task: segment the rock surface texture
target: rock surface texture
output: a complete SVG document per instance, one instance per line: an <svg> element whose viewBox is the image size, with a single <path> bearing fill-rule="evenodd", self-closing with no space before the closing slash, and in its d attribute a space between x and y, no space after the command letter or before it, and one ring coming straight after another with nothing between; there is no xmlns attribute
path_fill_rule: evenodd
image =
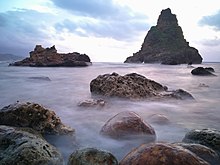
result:
<svg viewBox="0 0 220 165"><path fill-rule="evenodd" d="M182 28L178 25L178 21L175 14L172 14L169 8L162 11L158 19L156 26L152 26L145 38L141 48L138 52L133 54L133 56L128 57L125 61L125 63L159 63L173 65L187 63L192 63L196 64L202 62L202 58L197 49L190 47L188 42L184 38L183 31L182 33Z"/></svg>
<svg viewBox="0 0 220 165"><path fill-rule="evenodd" d="M71 135L74 133L74 129L71 128L66 126L61 122L60 118L56 116L55 112L44 107L36 103L32 103L26 102L24 103L18 102L14 104L13 104L3 107L0 111L0 125L5 125L17 127L26 127L31 128L35 130L44 135Z"/></svg>
<svg viewBox="0 0 220 165"><path fill-rule="evenodd" d="M164 143L156 143L154 144L143 144L140 146L134 149L129 153L120 161L120 165L171 165L209 165L209 163L198 157L194 154L188 150L184 149L183 147L172 144Z"/></svg>
<svg viewBox="0 0 220 165"><path fill-rule="evenodd" d="M133 112L129 111L127 111L119 113L107 121L100 131L101 134L104 135L117 139L131 138L135 137L136 138L139 136L144 138L144 137L150 141L154 141L156 138L155 132L153 128L140 117L140 116Z"/></svg>
<svg viewBox="0 0 220 165"><path fill-rule="evenodd" d="M71 154L68 161L68 165L118 165L118 161L117 160L112 154L106 151L100 150L93 148L83 148L85 149L80 149Z"/></svg>
<svg viewBox="0 0 220 165"><path fill-rule="evenodd" d="M64 54L65 53L57 53L55 46L53 46L50 48L44 48L40 45L36 45L35 50L30 52L30 57L23 59L25 60L14 62L16 63L12 63L9 65L16 66L23 66L42 67L57 67L61 66L66 67L85 66L91 65L90 57L85 54L81 54L76 52Z"/></svg>
<svg viewBox="0 0 220 165"><path fill-rule="evenodd" d="M57 165L62 165L63 163L63 159L61 155L56 148L51 145L48 143L43 139L42 138L28 132L20 130L16 128L11 127L2 125L0 125L0 164L3 165Z"/></svg>
<svg viewBox="0 0 220 165"><path fill-rule="evenodd" d="M163 99L193 99L192 95L185 91L181 89L180 89L173 91L168 91L167 87L136 73L132 73L122 76L116 73L111 73L113 74L108 74L100 75L96 78L91 81L90 84L90 90L92 94L96 94L106 96L112 96L129 99L150 99L154 100Z"/></svg>

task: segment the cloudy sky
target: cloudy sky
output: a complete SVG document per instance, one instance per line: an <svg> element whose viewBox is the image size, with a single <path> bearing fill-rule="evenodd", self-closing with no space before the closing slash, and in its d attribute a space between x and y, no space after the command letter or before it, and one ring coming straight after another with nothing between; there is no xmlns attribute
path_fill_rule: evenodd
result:
<svg viewBox="0 0 220 165"><path fill-rule="evenodd" d="M139 50L148 31L151 26L155 26L159 15L162 10L169 7L174 15L176 14L179 24L182 28L185 38L192 46L198 49L205 61L216 61L220 62L220 9L219 0L204 1L198 0L184 0L126 0L30 0L0 0L0 53L10 53L25 56L29 56L29 51L33 50L36 44L40 44L44 47L49 47L56 45L57 50L64 53L73 52L85 53L90 56L92 61L100 61L123 62L126 58Z"/></svg>

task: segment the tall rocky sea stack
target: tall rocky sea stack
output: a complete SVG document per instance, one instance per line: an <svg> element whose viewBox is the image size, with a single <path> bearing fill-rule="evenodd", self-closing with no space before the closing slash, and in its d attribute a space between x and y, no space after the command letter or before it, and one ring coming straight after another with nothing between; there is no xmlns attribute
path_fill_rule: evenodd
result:
<svg viewBox="0 0 220 165"><path fill-rule="evenodd" d="M170 65L178 64L191 63L198 64L202 62L202 58L197 49L190 47L188 42L184 38L183 31L182 33L182 28L178 25L178 21L175 14L172 14L170 8L162 10L157 22L157 26L152 26L148 32L145 38L141 48L138 52L134 53L133 56L128 57L125 61L125 63L153 63L172 64Z"/></svg>

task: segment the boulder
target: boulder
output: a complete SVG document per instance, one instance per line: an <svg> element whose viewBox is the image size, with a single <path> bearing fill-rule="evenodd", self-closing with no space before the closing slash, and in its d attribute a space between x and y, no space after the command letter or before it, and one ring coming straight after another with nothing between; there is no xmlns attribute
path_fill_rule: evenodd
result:
<svg viewBox="0 0 220 165"><path fill-rule="evenodd" d="M138 137L146 139L149 141L154 141L156 138L155 132L153 128L147 123L137 114L134 112L128 111L124 111L126 112L121 112L109 119L102 128L100 132L100 134L113 138L118 139L123 139L136 138Z"/></svg>
<svg viewBox="0 0 220 165"><path fill-rule="evenodd" d="M90 84L90 90L92 94L103 95L103 96L112 97L117 97L129 99L149 99L153 100L164 99L193 99L192 95L185 91L181 89L176 90L172 91L168 91L167 87L162 85L139 74L135 73L125 74L127 75L122 76L116 73L111 73L113 74L108 74L100 75L96 78L91 81Z"/></svg>
<svg viewBox="0 0 220 165"><path fill-rule="evenodd" d="M129 152L120 162L119 164L122 165L173 165L211 165L208 163L204 160L200 158L188 150L187 150L180 146L174 145L176 144L162 143L156 143L152 144L143 144Z"/></svg>
<svg viewBox="0 0 220 165"><path fill-rule="evenodd" d="M77 150L71 154L68 161L68 165L118 165L118 162L116 158L109 152L101 150L94 148L83 148L85 149L81 149Z"/></svg>
<svg viewBox="0 0 220 165"><path fill-rule="evenodd" d="M10 127L8 126L0 125L0 164L5 165L11 164L12 165L59 165L63 164L63 159L60 152L54 147L48 143L43 139L39 136L30 133L25 131L20 130L17 128Z"/></svg>
<svg viewBox="0 0 220 165"><path fill-rule="evenodd" d="M220 131L215 129L208 128L206 129L194 129L190 131L187 133L182 141L186 143L196 143L204 145L214 150L219 154L220 154Z"/></svg>
<svg viewBox="0 0 220 165"><path fill-rule="evenodd" d="M55 46L53 46L50 48L44 48L40 45L36 45L35 50L30 52L30 57L26 58L21 61L19 61L9 64L11 66L23 66L42 67L60 67L58 66L67 67L86 66L92 65L91 64L91 62L89 56L85 54L81 54L77 52L69 53L66 54L62 53L57 53Z"/></svg>
<svg viewBox="0 0 220 165"><path fill-rule="evenodd" d="M202 58L197 49L190 47L188 42L184 38L182 28L178 25L178 21L175 14L172 14L170 8L166 8L168 9L162 10L157 22L157 25L151 27L146 36L140 50L129 57L125 61L125 63L159 63L171 65L192 63L197 64L202 62Z"/></svg>
<svg viewBox="0 0 220 165"><path fill-rule="evenodd" d="M33 129L39 132L44 135L71 135L74 133L74 129L64 125L61 121L59 117L56 116L55 112L44 107L36 103L24 102L25 103L19 102L3 107L0 111L0 125L5 125L17 127L28 127Z"/></svg>
<svg viewBox="0 0 220 165"><path fill-rule="evenodd" d="M193 75L204 76L216 76L211 72L214 72L210 70L212 69L207 68L209 69L201 67L198 67L194 69L191 71L192 76Z"/></svg>

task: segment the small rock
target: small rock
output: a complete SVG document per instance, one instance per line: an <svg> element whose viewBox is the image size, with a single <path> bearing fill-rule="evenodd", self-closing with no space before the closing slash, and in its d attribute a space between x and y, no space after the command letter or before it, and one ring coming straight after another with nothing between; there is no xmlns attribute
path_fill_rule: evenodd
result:
<svg viewBox="0 0 220 165"><path fill-rule="evenodd" d="M162 125L171 123L170 122L169 120L165 115L161 114L153 114L155 115L151 115L149 119L149 122L150 120L153 124L154 123Z"/></svg>
<svg viewBox="0 0 220 165"><path fill-rule="evenodd" d="M84 100L86 101L79 102L78 106L87 107L101 107L105 106L106 102L102 99L96 99L98 100L92 99L88 99L90 100Z"/></svg>
<svg viewBox="0 0 220 165"><path fill-rule="evenodd" d="M213 74L208 70L202 67L198 67L194 69L191 71L192 76L193 75L204 76L216 76Z"/></svg>

